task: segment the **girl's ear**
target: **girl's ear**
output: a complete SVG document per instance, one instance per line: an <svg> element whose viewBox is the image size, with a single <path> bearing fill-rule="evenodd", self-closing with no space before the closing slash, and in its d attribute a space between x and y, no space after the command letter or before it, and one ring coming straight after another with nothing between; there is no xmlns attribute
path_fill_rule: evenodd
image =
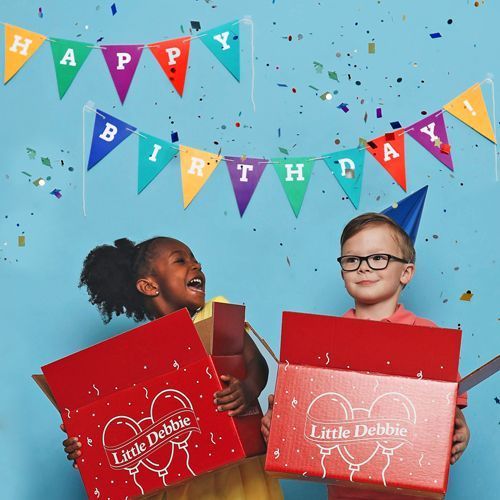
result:
<svg viewBox="0 0 500 500"><path fill-rule="evenodd" d="M404 269L402 272L400 279L400 283L404 286L408 284L410 282L414 275L415 271L415 264L411 263L410 264L406 264Z"/></svg>
<svg viewBox="0 0 500 500"><path fill-rule="evenodd" d="M137 290L141 293L147 296L153 297L159 295L159 288L155 281L151 279L142 278L137 280L136 285Z"/></svg>

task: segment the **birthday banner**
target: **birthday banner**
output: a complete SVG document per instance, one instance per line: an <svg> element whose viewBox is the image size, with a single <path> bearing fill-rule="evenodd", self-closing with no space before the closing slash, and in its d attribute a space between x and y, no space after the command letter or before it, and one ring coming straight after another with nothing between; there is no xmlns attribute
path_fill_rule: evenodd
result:
<svg viewBox="0 0 500 500"><path fill-rule="evenodd" d="M268 160L262 157L228 156L207 152L185 145L179 146L138 130L135 126L124 122L104 111L85 107L96 114L87 170L91 169L121 143L132 134L139 136L138 177L137 194L142 192L160 173L175 156L180 155L181 174L184 208L192 202L222 160L226 163L240 215L244 214L266 167L272 164L295 216L298 218L316 160L322 159L356 209L360 204L366 149L390 176L403 190L407 191L406 172L405 138L407 134L414 139L450 170L454 169L443 110L439 110L405 128L398 123L396 130L364 142L359 147L335 152L329 152L318 157L287 157ZM442 107L448 112L497 145L496 139L484 100L481 83L477 83Z"/></svg>
<svg viewBox="0 0 500 500"><path fill-rule="evenodd" d="M4 85L8 82L35 53L46 40L51 44L59 96L61 100L68 90L93 49L99 49L103 55L120 100L123 105L143 51L147 48L151 51L179 96L183 95L184 88L189 61L190 43L193 38L199 38L239 83L240 77L240 54L239 19L200 33L194 36L188 36L145 44L95 45L83 42L56 38L52 38L9 24L5 24L5 54Z"/></svg>

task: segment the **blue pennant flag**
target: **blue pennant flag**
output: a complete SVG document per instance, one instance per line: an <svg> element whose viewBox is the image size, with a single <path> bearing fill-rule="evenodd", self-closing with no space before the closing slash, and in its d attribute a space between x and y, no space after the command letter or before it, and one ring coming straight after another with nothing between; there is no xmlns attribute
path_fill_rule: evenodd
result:
<svg viewBox="0 0 500 500"><path fill-rule="evenodd" d="M140 131L139 142L138 175L138 194L142 192L156 177L179 151L173 144Z"/></svg>
<svg viewBox="0 0 500 500"><path fill-rule="evenodd" d="M207 31L203 35L200 39L235 78L240 82L240 51L239 28L239 21L230 22Z"/></svg>
<svg viewBox="0 0 500 500"><path fill-rule="evenodd" d="M403 199L397 203L397 206L392 206L385 209L381 213L386 215L392 219L401 226L401 227L409 236L414 243L415 243L416 238L421 217L427 192L429 186L424 186L424 187Z"/></svg>
<svg viewBox="0 0 500 500"><path fill-rule="evenodd" d="M96 116L94 126L93 135L87 170L92 168L109 153L131 134L136 128L100 110L96 110Z"/></svg>

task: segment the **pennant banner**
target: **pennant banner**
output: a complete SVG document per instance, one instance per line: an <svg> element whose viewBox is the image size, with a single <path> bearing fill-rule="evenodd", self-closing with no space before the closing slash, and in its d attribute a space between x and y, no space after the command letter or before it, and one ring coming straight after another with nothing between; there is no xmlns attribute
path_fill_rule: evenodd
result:
<svg viewBox="0 0 500 500"><path fill-rule="evenodd" d="M50 40L55 68L59 94L60 99L62 99L84 63L92 49L87 43L73 41L54 38Z"/></svg>
<svg viewBox="0 0 500 500"><path fill-rule="evenodd" d="M324 160L326 164L339 183L342 188L356 209L358 208L360 200L362 183L364 168L365 149L354 148L352 149L328 154Z"/></svg>
<svg viewBox="0 0 500 500"><path fill-rule="evenodd" d="M123 104L129 89L140 59L143 51L143 45L103 45L102 48L103 55L111 75L114 84L121 102Z"/></svg>
<svg viewBox="0 0 500 500"><path fill-rule="evenodd" d="M201 36L201 40L206 46L217 58L231 74L235 77L237 81L240 81L240 51L239 28L239 22L235 21L223 25L205 32Z"/></svg>
<svg viewBox="0 0 500 500"><path fill-rule="evenodd" d="M97 109L89 158L87 168L88 171L92 168L101 160L129 136L136 128L102 111Z"/></svg>
<svg viewBox="0 0 500 500"><path fill-rule="evenodd" d="M4 79L4 83L7 83L31 57L45 41L46 37L37 33L7 24L5 24L5 56Z"/></svg>
<svg viewBox="0 0 500 500"><path fill-rule="evenodd" d="M476 84L446 104L443 108L451 114L496 144L496 140L488 113L485 104L482 91L480 84Z"/></svg>
<svg viewBox="0 0 500 500"><path fill-rule="evenodd" d="M296 218L299 215L308 185L311 175L314 163L313 158L301 157L296 158L276 158L272 159L276 172L281 182Z"/></svg>
<svg viewBox="0 0 500 500"><path fill-rule="evenodd" d="M267 163L267 160L259 158L253 158L229 156L225 156L225 159L233 187L240 215L242 217L251 199Z"/></svg>
<svg viewBox="0 0 500 500"><path fill-rule="evenodd" d="M179 151L173 144L140 131L139 136L139 148L138 171L138 194L142 192L158 175Z"/></svg>
<svg viewBox="0 0 500 500"><path fill-rule="evenodd" d="M397 203L396 206L391 206L382 211L381 213L386 215L395 221L409 236L413 242L415 242L424 204L428 188L428 186L424 186L424 187L407 197Z"/></svg>
<svg viewBox="0 0 500 500"><path fill-rule="evenodd" d="M411 125L406 131L409 135L430 152L434 156L446 166L453 171L453 164L451 154L451 147L448 141L447 133L444 120L443 111L440 110Z"/></svg>
<svg viewBox="0 0 500 500"><path fill-rule="evenodd" d="M181 145L180 148L180 155L182 186L184 203L184 209L188 206L200 190L211 175L223 157L211 153Z"/></svg>
<svg viewBox="0 0 500 500"><path fill-rule="evenodd" d="M190 45L190 36L181 38L159 42L148 45L151 51L164 71L166 75L180 96L182 96L183 92L188 64Z"/></svg>
<svg viewBox="0 0 500 500"><path fill-rule="evenodd" d="M405 153L404 148L404 129L399 129L394 132L388 133L382 136L367 142L367 149L372 155L389 173L400 186L406 191Z"/></svg>

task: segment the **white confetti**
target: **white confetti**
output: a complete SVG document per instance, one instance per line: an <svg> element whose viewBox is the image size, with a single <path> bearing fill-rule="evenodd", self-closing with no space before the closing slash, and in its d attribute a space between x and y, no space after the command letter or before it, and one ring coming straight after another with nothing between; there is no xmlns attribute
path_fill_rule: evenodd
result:
<svg viewBox="0 0 500 500"><path fill-rule="evenodd" d="M421 462L424 457L424 453L421 453L421 456L418 462L420 467L422 467L422 463Z"/></svg>
<svg viewBox="0 0 500 500"><path fill-rule="evenodd" d="M212 376L209 370L209 369L208 365L206 368L206 372L210 379L212 379Z"/></svg>
<svg viewBox="0 0 500 500"><path fill-rule="evenodd" d="M296 397L294 397L291 403L291 406L295 409L298 403L298 401L294 398Z"/></svg>
<svg viewBox="0 0 500 500"><path fill-rule="evenodd" d="M94 491L94 495L98 498L100 497L100 493L98 489L97 490L97 486Z"/></svg>
<svg viewBox="0 0 500 500"><path fill-rule="evenodd" d="M173 366L174 368L178 370L179 369L179 365L177 361L175 360L174 359Z"/></svg>
<svg viewBox="0 0 500 500"><path fill-rule="evenodd" d="M100 391L99 390L95 385L94 383L93 386L93 387L96 391L98 396L100 395Z"/></svg>
<svg viewBox="0 0 500 500"><path fill-rule="evenodd" d="M87 438L87 444L92 447L93 446L92 441L92 439L88 437Z"/></svg>
<svg viewBox="0 0 500 500"><path fill-rule="evenodd" d="M417 378L420 380L422 380L423 376L423 373L421 369L417 374Z"/></svg>
<svg viewBox="0 0 500 500"><path fill-rule="evenodd" d="M280 451L278 447L273 453L275 460L277 460L278 459L280 455Z"/></svg>
<svg viewBox="0 0 500 500"><path fill-rule="evenodd" d="M64 408L65 410L66 412L67 410L67 416L69 420L71 418L70 414L70 410L68 408Z"/></svg>
<svg viewBox="0 0 500 500"><path fill-rule="evenodd" d="M215 444L217 443L214 441L214 436L212 432L210 432L210 438L212 443Z"/></svg>
<svg viewBox="0 0 500 500"><path fill-rule="evenodd" d="M145 390L145 395L146 399L150 399L148 397L148 389L145 387L142 388Z"/></svg>
<svg viewBox="0 0 500 500"><path fill-rule="evenodd" d="M307 472L303 472L302 476L303 475L305 478L307 476Z"/></svg>
<svg viewBox="0 0 500 500"><path fill-rule="evenodd" d="M287 370L289 365L289 361L287 360L285 360L286 364L285 368L284 369L285 373Z"/></svg>
<svg viewBox="0 0 500 500"><path fill-rule="evenodd" d="M326 365L329 365L330 361L329 354L327 351L326 356L327 360Z"/></svg>

